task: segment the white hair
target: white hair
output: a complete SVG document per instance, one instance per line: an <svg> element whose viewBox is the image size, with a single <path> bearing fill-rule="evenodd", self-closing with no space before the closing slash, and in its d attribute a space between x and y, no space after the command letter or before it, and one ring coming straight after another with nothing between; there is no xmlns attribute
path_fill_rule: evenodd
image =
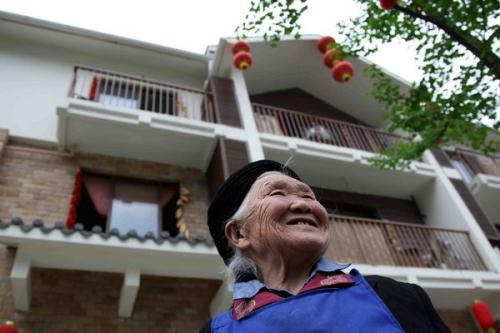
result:
<svg viewBox="0 0 500 333"><path fill-rule="evenodd" d="M243 253L229 242L229 245L234 249L234 255L229 259L227 275L228 282L232 282L240 280L243 277L251 275L258 277L258 268L256 262L251 258ZM226 224L230 221L235 220L239 228L243 227L247 213L249 201L249 194L253 185L252 185L238 209L225 223ZM260 175L255 181L270 175L285 175L287 174L277 171L269 171Z"/></svg>

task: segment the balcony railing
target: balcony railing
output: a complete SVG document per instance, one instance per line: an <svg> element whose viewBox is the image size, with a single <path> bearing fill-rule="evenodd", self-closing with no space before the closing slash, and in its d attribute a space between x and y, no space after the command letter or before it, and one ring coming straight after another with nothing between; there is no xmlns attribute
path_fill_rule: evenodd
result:
<svg viewBox="0 0 500 333"><path fill-rule="evenodd" d="M467 170L471 175L486 174L500 177L500 156L496 155L486 156L474 151L462 149L456 149L455 153L453 154L455 159L459 161Z"/></svg>
<svg viewBox="0 0 500 333"><path fill-rule="evenodd" d="M204 91L172 85L167 83L100 70L76 66L74 78L70 91L70 97L93 101L105 105L152 112L162 114L177 116L185 118L210 122L215 122L213 98L211 94Z"/></svg>
<svg viewBox="0 0 500 333"><path fill-rule="evenodd" d="M260 132L300 138L322 143L358 149L373 152L380 152L396 141L407 140L402 137L364 126L353 124L324 117L314 116L295 111L265 105L252 103L257 127Z"/></svg>
<svg viewBox="0 0 500 333"><path fill-rule="evenodd" d="M350 262L362 264L400 266L469 270L487 270L470 240L468 232L436 228L420 225L335 215L331 215L330 219L332 223L331 234L331 244L327 252L327 256L334 260L341 262Z"/></svg>

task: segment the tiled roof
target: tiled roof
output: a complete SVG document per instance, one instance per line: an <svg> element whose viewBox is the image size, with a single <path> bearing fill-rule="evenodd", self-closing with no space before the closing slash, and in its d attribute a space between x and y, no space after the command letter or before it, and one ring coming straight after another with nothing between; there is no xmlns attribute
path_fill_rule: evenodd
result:
<svg viewBox="0 0 500 333"><path fill-rule="evenodd" d="M202 235L197 235L193 237L187 237L180 235L173 237L166 231L162 231L157 238L151 231L142 236L138 234L136 230L131 230L124 234L120 233L118 229L114 228L107 232L104 232L100 226L94 226L91 231L85 230L82 224L77 223L73 229L66 228L63 222L56 222L53 226L47 227L41 219L34 220L32 224L26 224L20 217L15 217L10 222L4 222L0 220L0 230L8 229L13 226L18 226L23 232L28 234L35 229L40 229L45 235L54 232L59 232L66 236L69 236L75 233L80 233L83 237L87 238L95 234L99 235L104 239L115 237L122 241L126 241L130 239L136 239L142 242L152 241L159 245L163 244L165 242L175 243L180 242L186 242L192 245L203 244L212 248L213 244L212 240L206 238Z"/></svg>

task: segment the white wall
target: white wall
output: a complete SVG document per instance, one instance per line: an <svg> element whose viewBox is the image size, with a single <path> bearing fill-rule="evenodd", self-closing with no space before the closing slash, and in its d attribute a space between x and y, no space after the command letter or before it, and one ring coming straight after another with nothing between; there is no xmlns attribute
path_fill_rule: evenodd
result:
<svg viewBox="0 0 500 333"><path fill-rule="evenodd" d="M426 216L425 223L429 226L461 230L468 230L467 224L463 216L456 207L458 203L454 201L442 182L438 177L434 181L415 194L415 198L422 214Z"/></svg>
<svg viewBox="0 0 500 333"><path fill-rule="evenodd" d="M126 54L121 55L119 59L96 57L90 54L86 54L27 41L13 40L0 35L0 128L9 128L10 135L31 139L57 143L56 132L57 125L56 106L64 106L73 76L73 69L75 65L84 65L153 79L196 88L202 88L205 77L201 74L196 76L182 72L174 68L141 66L128 63Z"/></svg>

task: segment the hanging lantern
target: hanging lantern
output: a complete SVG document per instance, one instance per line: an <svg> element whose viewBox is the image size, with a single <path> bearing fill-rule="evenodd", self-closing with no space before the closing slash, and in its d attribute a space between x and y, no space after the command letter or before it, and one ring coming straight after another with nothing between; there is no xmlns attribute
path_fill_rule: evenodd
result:
<svg viewBox="0 0 500 333"><path fill-rule="evenodd" d="M327 67L332 68L336 62L337 62L341 59L341 55L342 55L341 51L335 48L331 48L325 52L324 57L323 56L324 63Z"/></svg>
<svg viewBox="0 0 500 333"><path fill-rule="evenodd" d="M245 51L241 51L237 53L236 53L233 58L233 63L235 67L241 70L245 70L251 67L253 59L250 53Z"/></svg>
<svg viewBox="0 0 500 333"><path fill-rule="evenodd" d="M317 46L318 50L322 53L324 53L329 49L333 48L335 44L336 43L334 38L330 36L323 36L318 42Z"/></svg>
<svg viewBox="0 0 500 333"><path fill-rule="evenodd" d="M250 52L251 46L250 48L250 44L244 41L240 40L233 44L232 47L232 51L233 55L237 54L237 53L242 51L246 52Z"/></svg>
<svg viewBox="0 0 500 333"><path fill-rule="evenodd" d="M395 0L380 0L380 6L385 10L389 10L395 7L397 3L397 1Z"/></svg>
<svg viewBox="0 0 500 333"><path fill-rule="evenodd" d="M0 326L0 333L19 333L19 330L14 326L14 322L10 321L6 321L5 324L1 325Z"/></svg>
<svg viewBox="0 0 500 333"><path fill-rule="evenodd" d="M350 62L346 61L340 61L333 67L332 74L333 77L336 81L341 82L346 82L351 79L351 78L354 74L354 67Z"/></svg>
<svg viewBox="0 0 500 333"><path fill-rule="evenodd" d="M484 330L488 330L488 332L495 332L495 327L496 323L494 318L486 303L480 300L475 300L472 304L471 308L472 312L480 327Z"/></svg>

